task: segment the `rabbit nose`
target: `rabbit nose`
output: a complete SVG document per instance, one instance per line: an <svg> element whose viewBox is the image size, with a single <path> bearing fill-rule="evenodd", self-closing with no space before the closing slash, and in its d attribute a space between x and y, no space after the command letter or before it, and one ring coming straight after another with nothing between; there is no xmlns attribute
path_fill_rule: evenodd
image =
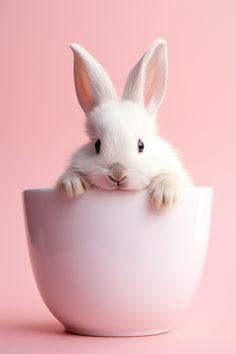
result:
<svg viewBox="0 0 236 354"><path fill-rule="evenodd" d="M126 177L126 171L125 167L118 163L111 165L109 176L108 174L108 176L110 179L118 183Z"/></svg>

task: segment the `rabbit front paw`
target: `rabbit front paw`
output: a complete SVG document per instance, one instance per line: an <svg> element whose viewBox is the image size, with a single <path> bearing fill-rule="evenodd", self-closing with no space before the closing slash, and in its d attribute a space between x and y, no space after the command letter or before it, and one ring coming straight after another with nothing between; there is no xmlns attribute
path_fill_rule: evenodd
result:
<svg viewBox="0 0 236 354"><path fill-rule="evenodd" d="M65 174L61 177L57 183L57 188L65 193L68 198L71 198L76 197L84 193L86 189L86 188L85 184L77 174L72 173L70 174Z"/></svg>
<svg viewBox="0 0 236 354"><path fill-rule="evenodd" d="M181 195L181 186L178 179L173 175L169 174L161 174L157 176L151 181L151 182L149 186L149 193L153 207L158 210L163 207L170 207L172 206L180 199Z"/></svg>

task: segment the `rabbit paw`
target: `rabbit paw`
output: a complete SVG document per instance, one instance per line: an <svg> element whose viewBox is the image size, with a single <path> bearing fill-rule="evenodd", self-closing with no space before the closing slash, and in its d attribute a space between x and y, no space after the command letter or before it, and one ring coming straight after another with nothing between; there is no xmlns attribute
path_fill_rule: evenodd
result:
<svg viewBox="0 0 236 354"><path fill-rule="evenodd" d="M85 192L86 188L85 184L77 174L64 174L59 180L57 184L57 188L63 191L69 199L70 198L77 197L77 196L82 194Z"/></svg>
<svg viewBox="0 0 236 354"><path fill-rule="evenodd" d="M151 181L151 182L149 186L149 192L152 204L154 208L158 210L163 207L170 207L172 206L180 199L181 195L181 187L179 182L177 178L174 176L170 174L161 174L157 176Z"/></svg>

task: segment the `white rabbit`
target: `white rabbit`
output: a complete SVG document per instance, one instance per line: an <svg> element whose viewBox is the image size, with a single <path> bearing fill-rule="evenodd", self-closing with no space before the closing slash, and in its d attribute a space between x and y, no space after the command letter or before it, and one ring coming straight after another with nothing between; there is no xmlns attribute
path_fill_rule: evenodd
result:
<svg viewBox="0 0 236 354"><path fill-rule="evenodd" d="M135 190L146 188L151 198L153 206L158 209L164 206L171 206L181 197L181 193L184 187L191 185L191 180L181 163L174 149L156 133L155 116L165 94L167 77L167 48L166 41L162 39L156 39L130 72L126 82L122 98L118 99L112 83L108 75L100 64L83 48L77 44L70 44L74 54L74 77L77 96L80 104L86 115L86 128L90 141L74 153L68 166L57 182L57 188L62 189L69 198L83 194L87 188L93 187L105 190Z"/></svg>

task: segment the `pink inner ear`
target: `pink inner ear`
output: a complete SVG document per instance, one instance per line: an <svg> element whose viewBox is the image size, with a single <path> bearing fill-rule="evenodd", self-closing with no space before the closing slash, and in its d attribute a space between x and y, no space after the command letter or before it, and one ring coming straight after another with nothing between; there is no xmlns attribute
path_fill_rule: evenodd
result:
<svg viewBox="0 0 236 354"><path fill-rule="evenodd" d="M83 108L85 112L87 112L91 110L93 106L93 98L91 94L89 78L88 77L86 67L82 60L81 61L78 57L74 60L78 61L75 64L75 76L74 74L75 80L75 84L77 96L82 108Z"/></svg>
<svg viewBox="0 0 236 354"><path fill-rule="evenodd" d="M143 88L144 97L143 97L146 108L150 109L151 112L155 112L158 108L163 98L165 92L167 64L166 61L165 47L162 45L158 45L155 49L151 57L146 65L145 75L144 90Z"/></svg>
<svg viewBox="0 0 236 354"><path fill-rule="evenodd" d="M147 65L146 72L146 76L144 86L144 100L145 106L148 106L153 98L155 99L158 94L160 88L161 82L161 77L160 68L158 64L157 52L156 54L156 51L149 61Z"/></svg>

